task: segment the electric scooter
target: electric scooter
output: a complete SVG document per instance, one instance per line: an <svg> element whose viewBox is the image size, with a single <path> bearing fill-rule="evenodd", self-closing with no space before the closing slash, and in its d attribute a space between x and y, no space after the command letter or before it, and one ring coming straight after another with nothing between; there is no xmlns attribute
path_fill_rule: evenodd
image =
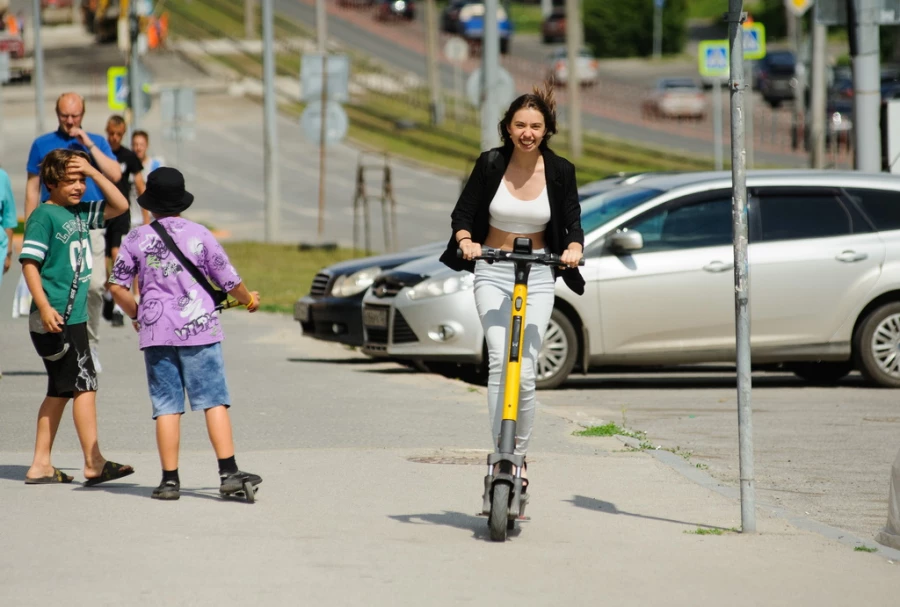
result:
<svg viewBox="0 0 900 607"><path fill-rule="evenodd" d="M481 256L474 259L490 262L510 262L514 264L515 280L512 298L508 354L506 361L506 375L501 426L499 441L499 451L489 455L487 459L487 474L484 479L482 514L489 517L490 538L494 541L506 541L508 531L515 529L515 520L525 520L525 507L529 496L523 490L522 472L526 456L514 454L520 383L520 378L527 298L527 284L531 266L535 264L557 267L563 266L559 255L548 253L532 254L532 241L528 238L515 238L512 251L493 249L483 250Z"/></svg>

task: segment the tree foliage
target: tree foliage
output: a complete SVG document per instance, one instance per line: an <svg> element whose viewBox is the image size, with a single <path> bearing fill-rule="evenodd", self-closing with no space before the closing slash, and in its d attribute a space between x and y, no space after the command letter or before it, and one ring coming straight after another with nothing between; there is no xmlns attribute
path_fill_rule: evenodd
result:
<svg viewBox="0 0 900 607"><path fill-rule="evenodd" d="M654 0L583 0L585 42L598 57L650 56L653 51L653 34L655 5ZM687 0L666 0L663 12L663 25L662 48L664 54L681 53L686 39Z"/></svg>

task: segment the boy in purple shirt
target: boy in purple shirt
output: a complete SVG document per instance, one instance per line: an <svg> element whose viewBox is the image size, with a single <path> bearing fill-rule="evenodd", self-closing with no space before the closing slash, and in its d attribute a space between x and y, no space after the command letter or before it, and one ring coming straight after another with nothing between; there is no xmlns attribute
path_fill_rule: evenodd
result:
<svg viewBox="0 0 900 607"><path fill-rule="evenodd" d="M121 245L111 273L109 290L116 302L134 323L144 355L162 470L162 481L150 496L155 499L174 500L180 497L178 465L181 414L185 413L184 398L186 390L192 410L204 410L209 436L218 459L221 494L229 495L241 490L246 480L255 486L263 480L257 475L240 471L235 463L232 430L229 413L230 399L225 379L221 342L224 337L213 299L182 265L149 224L131 230ZM205 227L180 217L193 201L193 195L186 191L182 174L174 168L162 167L149 175L145 192L136 199L166 231L183 254L199 271L253 313L259 308L259 293L248 291L221 246ZM130 290L136 276L141 296L139 306Z"/></svg>

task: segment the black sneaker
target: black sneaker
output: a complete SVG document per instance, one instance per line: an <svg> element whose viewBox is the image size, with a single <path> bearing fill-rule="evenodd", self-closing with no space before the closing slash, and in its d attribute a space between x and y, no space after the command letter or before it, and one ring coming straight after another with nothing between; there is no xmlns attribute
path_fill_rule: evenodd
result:
<svg viewBox="0 0 900 607"><path fill-rule="evenodd" d="M116 311L112 313L112 318L111 322L112 326L116 327L120 327L124 326L124 315L120 312Z"/></svg>
<svg viewBox="0 0 900 607"><path fill-rule="evenodd" d="M180 497L180 482L170 480L161 482L159 486L153 490L150 498L162 500L178 500Z"/></svg>

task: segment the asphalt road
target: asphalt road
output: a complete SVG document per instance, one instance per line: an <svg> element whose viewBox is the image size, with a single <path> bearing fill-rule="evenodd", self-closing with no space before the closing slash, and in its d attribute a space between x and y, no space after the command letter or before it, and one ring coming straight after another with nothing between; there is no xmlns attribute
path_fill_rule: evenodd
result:
<svg viewBox="0 0 900 607"><path fill-rule="evenodd" d="M181 168L196 199L191 211L192 217L229 233L233 239L264 239L265 216L262 107L252 100L226 92L227 86L169 53L155 56L147 62L156 84L189 84L213 92L197 95L196 139L179 144L164 138L158 101L140 123L151 135L151 154L163 156L167 164ZM352 247L354 239L354 206L359 162L378 168L364 170L372 250L386 250L382 216L383 158L362 154L358 149L339 144L326 149L324 232L319 235L319 149L305 140L299 122L282 116L278 118L280 189L279 242L315 243L333 242ZM391 183L396 204L396 248L401 249L449 237L449 214L458 195L463 166L458 175L429 173L416 166L391 158ZM121 63L121 55L114 45L95 45L71 28L57 31L55 36L79 45L77 54L70 47L51 49L46 53L47 97L44 114L46 131L56 127L52 100L64 90L75 90L88 97L84 127L103 134L110 111L105 106L105 69ZM33 88L29 84L6 87L0 154L3 168L10 174L19 204L24 205L25 163L35 131ZM357 213L359 246L365 245L362 205Z"/></svg>
<svg viewBox="0 0 900 607"><path fill-rule="evenodd" d="M664 75L679 75L690 72L693 68L680 61L660 66L650 62L614 61L604 65L600 83L593 90L583 93L582 120L583 128L621 139L708 156L712 155L712 127L709 119L699 124L680 125L672 121L653 122L640 120L639 102L650 90L650 83ZM396 68L407 71L424 80L426 76L423 24L416 22L376 23L367 11L334 7L328 15L328 39L339 41L342 45ZM792 167L808 166L806 157L787 152L785 132L789 133L790 111L769 112L756 95L757 147L753 156L756 166L766 165ZM513 76L519 93L530 91L533 84L544 80L547 69L545 51L537 39L525 36L520 46L518 38L513 42L511 54L501 61ZM311 27L315 24L314 2L310 0L277 0L277 10ZM442 59L440 66L442 87L453 90L452 67ZM565 92L558 94L560 116L565 119ZM478 66L477 60L470 59L463 68L466 75ZM726 141L729 115L726 111L725 119ZM607 77L606 70L619 75Z"/></svg>

